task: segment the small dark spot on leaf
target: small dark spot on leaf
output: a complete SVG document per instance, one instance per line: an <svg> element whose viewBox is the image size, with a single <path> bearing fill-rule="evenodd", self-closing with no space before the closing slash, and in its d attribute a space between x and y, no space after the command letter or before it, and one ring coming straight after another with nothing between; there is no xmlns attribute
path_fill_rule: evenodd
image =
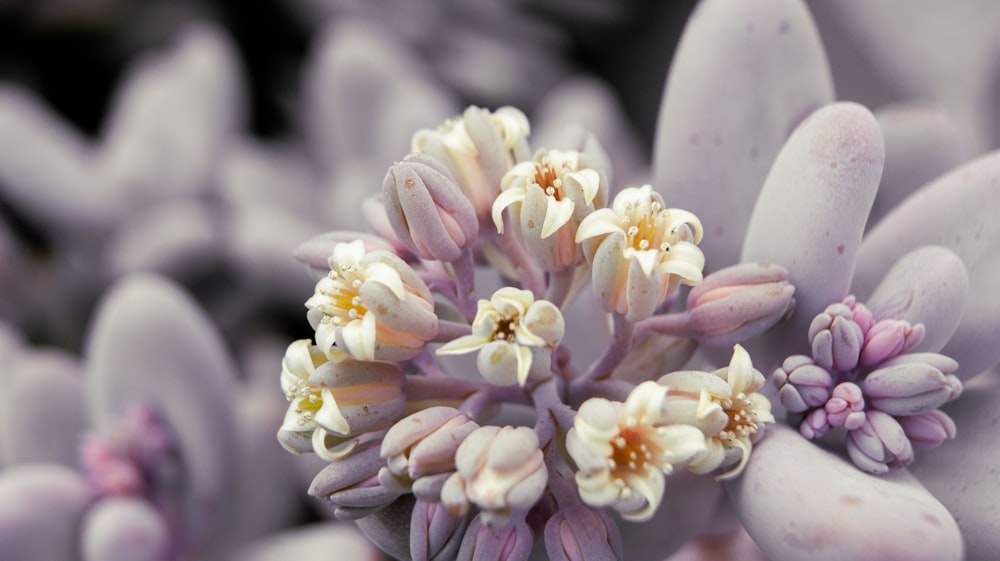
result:
<svg viewBox="0 0 1000 561"><path fill-rule="evenodd" d="M836 247L837 254L841 255L844 253L845 249L845 248L844 244L841 244Z"/></svg>

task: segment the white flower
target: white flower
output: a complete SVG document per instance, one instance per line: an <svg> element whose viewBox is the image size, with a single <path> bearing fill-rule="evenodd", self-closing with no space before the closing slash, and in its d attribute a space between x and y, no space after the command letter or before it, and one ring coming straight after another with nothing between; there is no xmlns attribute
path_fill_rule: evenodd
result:
<svg viewBox="0 0 1000 561"><path fill-rule="evenodd" d="M317 283L316 292L306 303L311 313L309 317L316 331L317 345L332 357L345 352L358 360L406 360L417 355L426 342L437 335L438 320L433 310L433 297L424 282L403 260L388 251L380 250L365 252L363 240L337 244L329 261L331 272Z"/></svg>
<svg viewBox="0 0 1000 561"><path fill-rule="evenodd" d="M516 164L502 179L502 191L493 204L492 217L499 233L503 233L502 211L510 206L513 220L529 250L545 271L557 271L576 264L583 259L575 238L578 225L596 207L605 207L607 186L603 174L585 165L585 157L575 151L539 150L532 161Z"/></svg>
<svg viewBox="0 0 1000 561"><path fill-rule="evenodd" d="M631 322L649 318L661 302L676 290L680 284L695 285L703 279L704 255L696 245L702 238L702 227L695 214L679 209L665 209L662 198L650 185L624 189L616 196L611 209L598 209L584 219L577 230L576 241L583 243L584 254L592 266L593 289L607 311L620 313Z"/></svg>
<svg viewBox="0 0 1000 561"><path fill-rule="evenodd" d="M657 382L669 389L665 410L666 417L670 422L691 424L699 428L706 437L706 450L689 464L689 469L696 473L707 473L723 465L737 464L731 470L720 475L717 479L731 479L742 473L751 453L752 445L764 435L764 423L774 423L769 400L757 392L765 382L764 376L752 366L750 356L740 345L736 345L729 366L712 372L684 371L673 372L662 377Z"/></svg>
<svg viewBox="0 0 1000 561"><path fill-rule="evenodd" d="M396 365L382 362L361 362L345 357L339 362L330 362L325 354L308 340L302 339L294 342L289 346L283 359L280 383L289 405L279 432L299 433L312 439L313 450L324 459L331 461L347 456L361 443L378 439L402 413L405 405L405 395L402 388L406 378Z"/></svg>
<svg viewBox="0 0 1000 561"><path fill-rule="evenodd" d="M478 350L478 367L483 377L497 385L525 384L528 378L533 375L537 376L548 372L551 364L551 352L561 341L565 328L563 317L559 309L553 303L543 300L535 301L532 292L511 287L502 287L488 300L480 300L472 326L473 334L457 338L438 349L437 354L461 354Z"/></svg>
<svg viewBox="0 0 1000 561"><path fill-rule="evenodd" d="M612 507L621 512L624 518L637 521L647 520L653 516L662 499L665 475L672 472L674 464L685 462L705 450L705 437L697 428L687 425L667 425L662 413L667 388L650 381L638 385L630 394L624 404L601 398L592 398L583 403L566 438L567 450L577 466L576 480L582 500L594 507Z"/></svg>

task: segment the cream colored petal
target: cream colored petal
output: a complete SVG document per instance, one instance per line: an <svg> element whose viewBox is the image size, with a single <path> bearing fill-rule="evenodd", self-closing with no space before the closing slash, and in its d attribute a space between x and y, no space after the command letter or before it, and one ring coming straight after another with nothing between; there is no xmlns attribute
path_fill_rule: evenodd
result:
<svg viewBox="0 0 1000 561"><path fill-rule="evenodd" d="M610 209L605 208L596 210L585 218L578 227L575 240L577 244L584 240L616 232L625 233L621 225L621 220L620 216Z"/></svg>
<svg viewBox="0 0 1000 561"><path fill-rule="evenodd" d="M517 345L501 340L489 342L481 348L477 356L477 366L480 373L485 379L496 385L507 386L517 383L520 365L520 358L517 353Z"/></svg>
<svg viewBox="0 0 1000 561"><path fill-rule="evenodd" d="M711 394L722 397L727 397L731 396L731 390L726 381L708 372L690 370L673 372L665 375L658 379L658 383L667 386L672 394L680 393L697 399L703 390L707 390Z"/></svg>
<svg viewBox="0 0 1000 561"><path fill-rule="evenodd" d="M579 471L575 477L580 495L582 500L589 505L597 507L604 507L612 505L619 497L620 491L616 485L610 480L608 471L604 470L591 474L586 474Z"/></svg>
<svg viewBox="0 0 1000 561"><path fill-rule="evenodd" d="M712 438L707 440L706 445L706 450L695 457L688 466L689 471L698 474L704 474L713 471L721 465L725 457L725 447L716 439Z"/></svg>
<svg viewBox="0 0 1000 561"><path fill-rule="evenodd" d="M649 423L656 423L660 421L661 413L668 389L663 386L651 381L646 381L636 386L630 393L623 406L623 412L626 417L636 417L644 420Z"/></svg>
<svg viewBox="0 0 1000 561"><path fill-rule="evenodd" d="M516 354L517 364L517 382L522 388L526 383L532 362L532 354L530 349L522 345L515 344L513 350Z"/></svg>
<svg viewBox="0 0 1000 561"><path fill-rule="evenodd" d="M343 345L347 351L357 360L368 361L374 360L374 356L376 337L376 318L371 311L365 313L361 319L348 322L340 331Z"/></svg>
<svg viewBox="0 0 1000 561"><path fill-rule="evenodd" d="M563 179L569 189L577 189L582 192L583 198L587 205L593 204L594 200L599 192L600 184L600 176L598 172L592 169L586 169L566 174Z"/></svg>
<svg viewBox="0 0 1000 561"><path fill-rule="evenodd" d="M703 229L700 221L697 216L690 212L682 209L671 208L666 210L669 213L671 225L679 227L682 223L690 226L693 231L694 237L692 241L696 244L701 241L703 234Z"/></svg>
<svg viewBox="0 0 1000 561"><path fill-rule="evenodd" d="M298 404L299 400L295 399L290 402L283 419L282 425L279 430L285 430L295 432L303 432L311 430L315 428L316 424L305 417L305 413L299 408Z"/></svg>
<svg viewBox="0 0 1000 561"><path fill-rule="evenodd" d="M740 438L731 442L731 447L740 450L739 460L736 466L732 469L716 477L717 480L729 480L739 476L741 474L749 460L752 449L752 445L748 439Z"/></svg>
<svg viewBox="0 0 1000 561"><path fill-rule="evenodd" d="M322 401L322 405L315 415L316 424L328 431L336 435L345 437L351 435L351 430L348 422L341 411L334 395L330 389L323 389L321 393Z"/></svg>
<svg viewBox="0 0 1000 561"><path fill-rule="evenodd" d="M372 282L380 284L388 288L397 299L401 301L406 297L406 290L402 280L398 271L392 267L384 263L375 262L366 266L364 274L365 282Z"/></svg>
<svg viewBox="0 0 1000 561"><path fill-rule="evenodd" d="M705 438L701 430L689 425L669 425L657 429L656 434L657 443L663 451L658 461L671 464L686 462L704 451L706 447Z"/></svg>
<svg viewBox="0 0 1000 561"><path fill-rule="evenodd" d="M436 354L443 355L463 354L478 350L488 343L490 339L477 335L466 335L457 338L451 341L437 349Z"/></svg>
<svg viewBox="0 0 1000 561"><path fill-rule="evenodd" d="M319 426L313 433L312 439L314 452L322 459L328 462L338 461L349 456L356 449L360 442L359 439L354 438L348 439L334 438L334 443L328 448L327 441L327 436L333 436Z"/></svg>
<svg viewBox="0 0 1000 561"><path fill-rule="evenodd" d="M339 271L339 265L356 265L365 254L364 242L359 239L351 242L338 243L335 247L329 261L331 269Z"/></svg>
<svg viewBox="0 0 1000 561"><path fill-rule="evenodd" d="M572 200L566 199L557 201L554 197L548 197L547 209L545 213L541 234L541 238L546 239L567 223L572 218L575 206Z"/></svg>
<svg viewBox="0 0 1000 561"><path fill-rule="evenodd" d="M728 384L732 389L732 393L735 394L747 392L750 385L753 379L753 367L750 355L742 346L738 344L734 346L732 357L727 370L727 378Z"/></svg>
<svg viewBox="0 0 1000 561"><path fill-rule="evenodd" d="M626 257L635 260L639 264L644 275L648 277L652 276L654 271L661 260L661 250L657 249L641 250L633 250L629 251L627 249Z"/></svg>
<svg viewBox="0 0 1000 561"><path fill-rule="evenodd" d="M492 210L492 218L499 234L504 234L503 227L502 211L512 204L523 201L527 191L522 187L514 187L501 192L493 203Z"/></svg>
<svg viewBox="0 0 1000 561"><path fill-rule="evenodd" d="M695 284L702 281L704 264L704 255L698 247L687 242L679 242L672 245L668 255L668 259L660 261L656 269L662 274L673 274L685 279L686 284Z"/></svg>
<svg viewBox="0 0 1000 561"><path fill-rule="evenodd" d="M318 346L327 356L331 356L336 353L337 334L338 330L336 325L330 320L320 322L316 329L315 338Z"/></svg>
<svg viewBox="0 0 1000 561"><path fill-rule="evenodd" d="M622 517L628 520L639 522L652 518L661 503L665 486L664 474L656 470L648 470L645 474L629 473L625 478L627 487L634 493L642 497L646 506L638 510L627 512L622 511Z"/></svg>

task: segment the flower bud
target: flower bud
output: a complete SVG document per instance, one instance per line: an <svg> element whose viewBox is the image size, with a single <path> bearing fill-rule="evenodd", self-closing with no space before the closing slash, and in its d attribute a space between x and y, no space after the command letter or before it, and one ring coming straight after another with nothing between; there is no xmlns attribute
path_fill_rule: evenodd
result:
<svg viewBox="0 0 1000 561"><path fill-rule="evenodd" d="M296 259L307 266L316 279L330 273L329 259L336 245L360 240L363 242L365 251L383 250L395 253L396 249L388 240L370 233L341 230L337 230L317 235L299 245L292 253Z"/></svg>
<svg viewBox="0 0 1000 561"><path fill-rule="evenodd" d="M457 558L458 561L525 561L529 558L534 542L534 535L523 519L518 519L514 524L503 527L497 527L487 524L481 513L473 519L465 533Z"/></svg>
<svg viewBox="0 0 1000 561"><path fill-rule="evenodd" d="M368 447L344 459L331 463L318 473L313 480L308 491L310 495L323 499L331 506L335 508L335 513L339 519L351 520L370 514L386 506L396 499L401 493L393 489L387 489L379 483L377 476L378 470L386 464L380 456L378 445Z"/></svg>
<svg viewBox="0 0 1000 561"><path fill-rule="evenodd" d="M530 127L527 119L522 112L512 107L501 107L495 113L470 105L459 118L450 119L436 130L425 129L417 132L412 138L411 151L430 155L445 165L475 209L479 221L489 220L493 203L500 191L501 178L514 164L529 157L527 142Z"/></svg>
<svg viewBox="0 0 1000 561"><path fill-rule="evenodd" d="M884 361L908 352L914 348L924 339L925 327L921 324L911 326L907 321L895 319L887 319L876 322L865 336L865 343L860 358L861 365L869 367L876 366Z"/></svg>
<svg viewBox="0 0 1000 561"><path fill-rule="evenodd" d="M844 382L834 387L830 398L824 406L826 413L826 420L829 425L835 427L844 427L850 430L859 429L865 420L865 400L861 388L853 382Z"/></svg>
<svg viewBox="0 0 1000 561"><path fill-rule="evenodd" d="M464 250L475 238L479 226L475 210L467 197L463 193L445 166L429 155L416 153L390 167L383 182L385 211L396 235L407 247L421 258L448 261L458 260Z"/></svg>
<svg viewBox="0 0 1000 561"><path fill-rule="evenodd" d="M410 550L412 561L442 561L455 558L462 541L469 520L468 516L457 516L451 513L440 504L419 500L414 504L410 525Z"/></svg>
<svg viewBox="0 0 1000 561"><path fill-rule="evenodd" d="M915 449L930 449L938 447L945 440L954 438L958 432L955 423L945 412L935 409L916 415L899 417L897 420Z"/></svg>
<svg viewBox="0 0 1000 561"><path fill-rule="evenodd" d="M781 367L774 372L773 381L779 391L779 398L783 406L789 411L795 413L804 412L810 408L823 406L830 397L833 379L831 374L822 367L816 365L810 357L803 355L794 355L786 358Z"/></svg>
<svg viewBox="0 0 1000 561"><path fill-rule="evenodd" d="M913 461L913 447L899 422L890 415L881 411L867 411L865 422L856 430L848 431L847 447L848 453L855 465L864 471L875 474L884 474L892 467L899 467L907 465Z"/></svg>
<svg viewBox="0 0 1000 561"><path fill-rule="evenodd" d="M380 480L387 486L392 485L391 480L404 491L409 489L416 481L429 476L449 474L455 470L455 454L460 445L470 433L477 429L478 425L456 409L450 407L436 406L415 413L397 422L387 433L382 443L381 454L387 461L387 466L380 475ZM426 485L434 485L429 480ZM438 484L443 485L443 479Z"/></svg>
<svg viewBox="0 0 1000 561"><path fill-rule="evenodd" d="M513 512L527 512L540 498L549 479L536 433L528 427L507 427L487 426L476 429L459 446L455 460L458 471L449 478L441 492L441 499L445 506L456 513L462 514L467 511L470 502L478 506L484 524L492 526L506 524Z"/></svg>
<svg viewBox="0 0 1000 561"><path fill-rule="evenodd" d="M854 314L850 307L841 302L829 306L814 318L810 325L808 333L814 362L827 370L845 372L852 370L857 366L864 341L864 330L853 318Z"/></svg>
<svg viewBox="0 0 1000 561"><path fill-rule="evenodd" d="M799 431L802 436L807 439L814 439L822 437L830 427L827 411L823 408L816 408L803 418L799 426Z"/></svg>
<svg viewBox="0 0 1000 561"><path fill-rule="evenodd" d="M763 263L743 263L714 272L705 278L702 283L692 289L687 300L688 326L701 342L714 346L730 346L757 336L769 329L789 314L794 305L794 286L788 282L788 271L780 266Z"/></svg>
<svg viewBox="0 0 1000 561"><path fill-rule="evenodd" d="M870 373L863 382L865 394L875 408L895 416L915 415L931 411L957 396L961 391L961 383L951 372L957 369L957 363L945 356L934 353L919 353L914 355L903 355L885 363L882 367Z"/></svg>
<svg viewBox="0 0 1000 561"><path fill-rule="evenodd" d="M565 509L561 509L552 516L546 524L544 534L546 553L550 561L622 560L624 556L621 538L618 527L604 509L593 509L581 504L577 504Z"/></svg>
<svg viewBox="0 0 1000 561"><path fill-rule="evenodd" d="M406 378L401 369L395 364L387 362L374 362L346 359L337 363L327 363L317 368L309 380L309 385L321 389L322 405L315 415L316 423L328 431L341 436L351 436L391 425L403 412L406 400L403 390Z"/></svg>

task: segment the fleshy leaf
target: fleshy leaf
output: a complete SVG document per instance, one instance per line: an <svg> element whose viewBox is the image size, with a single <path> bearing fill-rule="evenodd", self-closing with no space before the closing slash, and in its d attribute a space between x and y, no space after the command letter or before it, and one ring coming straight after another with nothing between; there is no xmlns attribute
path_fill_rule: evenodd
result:
<svg viewBox="0 0 1000 561"><path fill-rule="evenodd" d="M100 501L89 511L82 526L81 545L82 554L86 561L165 561L171 548L170 531L163 517L147 502L139 498L112 497Z"/></svg>
<svg viewBox="0 0 1000 561"><path fill-rule="evenodd" d="M962 559L963 547L959 529L948 510L905 469L895 470L884 476L874 477L859 470L844 459L815 445L784 424L769 429L768 435L755 445L752 457L742 476L725 485L736 511L750 535L771 561L863 559L896 559L945 561Z"/></svg>
<svg viewBox="0 0 1000 561"><path fill-rule="evenodd" d="M906 320L912 325L923 323L926 334L917 349L924 352L937 352L945 345L956 329L961 319L968 290L968 277L963 263L953 252L941 246L926 246L907 253L892 268L872 295L863 299L872 311L876 320L888 318Z"/></svg>
<svg viewBox="0 0 1000 561"><path fill-rule="evenodd" d="M958 361L960 366L956 375L965 379L986 370L1000 361L1000 347L994 343L1000 338L1000 293L996 289L996 280L1000 274L1000 252L995 250L1000 242L1000 221L995 219L1000 207L1000 150L979 158L941 177L922 188L904 201L868 233L859 251L857 275L854 281L855 293L867 294L890 266L905 253L919 246L931 244L943 245L960 257L968 272L969 289L963 316L956 331L942 352Z"/></svg>
<svg viewBox="0 0 1000 561"><path fill-rule="evenodd" d="M830 304L845 298L853 272L856 254L879 181L883 163L883 145L877 122L867 109L855 103L834 103L814 112L793 133L778 155L761 192L748 227L741 260L777 263L788 269L790 282L795 285L796 309L789 321L762 335L755 359L766 370L790 353L806 351L808 327L813 318Z"/></svg>
<svg viewBox="0 0 1000 561"><path fill-rule="evenodd" d="M69 468L53 464L23 464L5 469L0 475L0 558L14 560L54 559L73 561L77 560L77 528L92 498L89 485L83 477Z"/></svg>
<svg viewBox="0 0 1000 561"><path fill-rule="evenodd" d="M136 274L119 281L103 299L91 329L86 351L86 397L92 418L98 430L109 431L129 406L140 402L151 407L174 437L184 474L183 487L175 497L181 509L179 523L184 539L196 542L215 533L230 516L236 459L236 431L234 419L234 365L219 334L209 319L185 293L168 281L151 275Z"/></svg>
<svg viewBox="0 0 1000 561"><path fill-rule="evenodd" d="M778 151L794 127L812 111L833 100L833 88L827 63L815 25L803 2L792 0L735 3L718 0L701 2L690 17L670 69L659 113L653 165L653 186L664 195L667 205L693 211L707 228L701 246L706 257L706 273L737 263L753 204Z"/></svg>

